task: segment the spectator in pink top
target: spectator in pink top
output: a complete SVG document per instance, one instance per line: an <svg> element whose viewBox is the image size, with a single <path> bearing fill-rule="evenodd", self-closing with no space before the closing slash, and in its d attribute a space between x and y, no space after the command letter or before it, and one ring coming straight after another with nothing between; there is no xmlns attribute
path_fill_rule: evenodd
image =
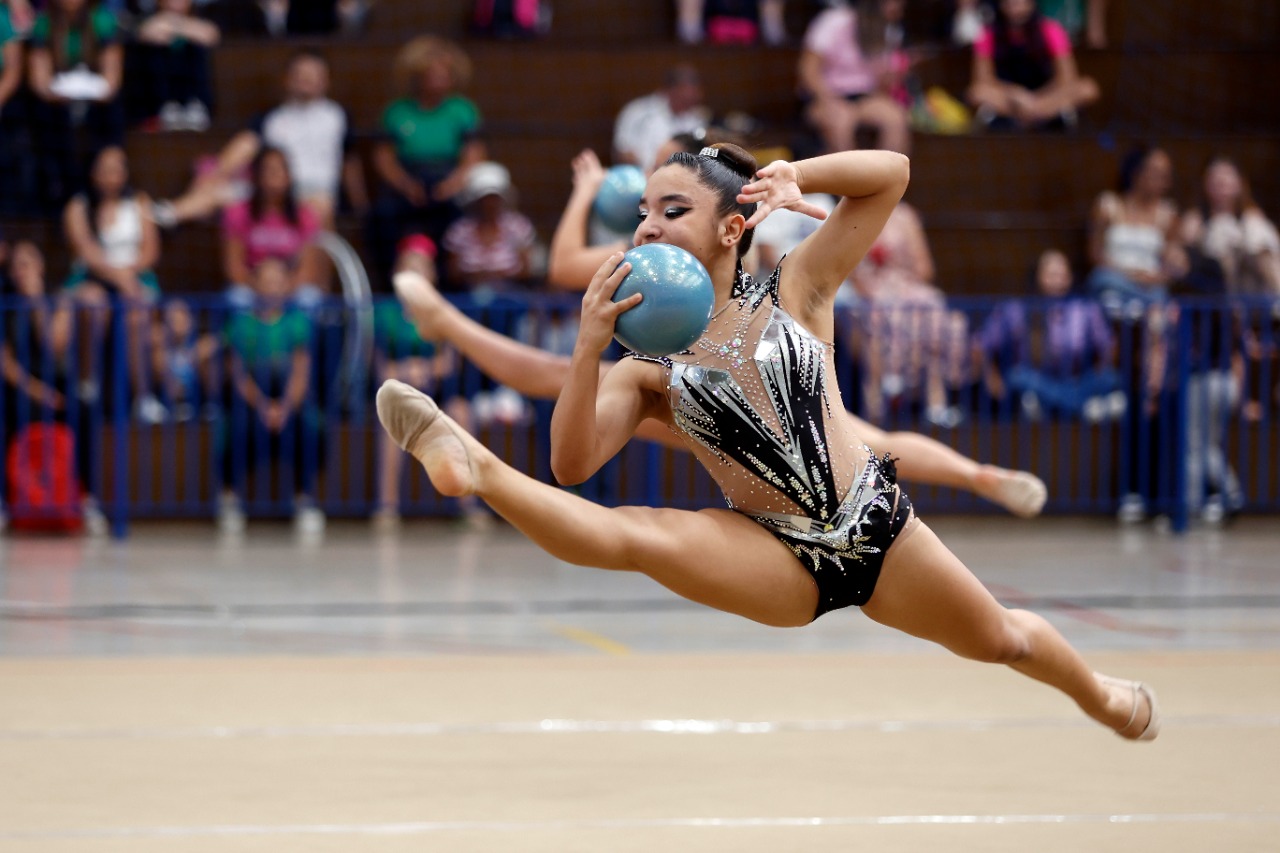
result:
<svg viewBox="0 0 1280 853"><path fill-rule="evenodd" d="M821 12L808 27L799 63L799 85L807 100L805 118L819 133L828 152L854 149L856 132L864 124L878 129L878 147L907 153L910 145L909 112L893 94L901 89L909 63L902 45L904 0L863 0L857 7L841 6Z"/></svg>
<svg viewBox="0 0 1280 853"><path fill-rule="evenodd" d="M972 79L967 98L976 109L979 120L990 127L1037 128L1075 126L1077 111L1097 100L1100 91L1093 78L1079 76L1068 35L1061 25L1039 13L1033 0L1000 0L993 25L985 29L975 44Z"/></svg>
<svg viewBox="0 0 1280 853"><path fill-rule="evenodd" d="M254 293L255 269L266 259L282 260L289 267L291 279L290 299L311 303L322 295L323 259L313 241L320 230L320 217L305 204L295 200L287 158L281 150L269 146L261 149L251 165L252 195L248 200L225 208L223 219L223 255L224 271L231 286L230 298L234 301L252 300Z"/></svg>

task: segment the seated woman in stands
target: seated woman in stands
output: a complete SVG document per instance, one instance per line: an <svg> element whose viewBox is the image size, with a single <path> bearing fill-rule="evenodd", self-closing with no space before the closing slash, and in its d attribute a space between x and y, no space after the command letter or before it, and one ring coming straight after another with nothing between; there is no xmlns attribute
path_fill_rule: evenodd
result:
<svg viewBox="0 0 1280 853"><path fill-rule="evenodd" d="M865 0L855 5L843 5L823 11L812 21L805 35L798 68L800 88L806 98L805 119L820 135L826 152L849 150L856 147L857 130L863 125L877 129L879 148L908 153L910 145L909 112L899 96L910 61L902 47L903 29L901 21L905 4L902 0Z"/></svg>
<svg viewBox="0 0 1280 853"><path fill-rule="evenodd" d="M38 151L44 162L45 197L58 206L87 185L83 171L90 156L104 147L123 143L124 112L120 97L124 66L119 23L111 10L88 0L50 0L32 27L28 57L30 89L35 96L33 118L38 137Z"/></svg>
<svg viewBox="0 0 1280 853"><path fill-rule="evenodd" d="M1099 89L1094 79L1079 75L1068 35L1059 23L1038 13L1034 0L999 0L993 25L985 29L974 45L972 80L967 95L968 101L976 108L979 121L991 127L1041 128L1075 126L1077 111L1099 99Z"/></svg>
<svg viewBox="0 0 1280 853"><path fill-rule="evenodd" d="M160 296L159 284L153 269L160 259L160 233L150 214L150 197L130 186L128 162L124 150L114 146L105 149L94 159L89 188L69 201L62 220L74 259L67 288L79 300L120 302L124 306L127 358L134 399L134 416L145 423L163 422L168 413L152 391L146 350L156 318L154 308ZM110 311L104 308L91 313L96 339L102 341L110 320Z"/></svg>
<svg viewBox="0 0 1280 853"><path fill-rule="evenodd" d="M368 225L367 242L376 270L389 276L398 241L411 233L425 233L438 243L460 212L455 197L462 188L470 168L486 159L486 148L479 138L481 117L477 105L460 93L470 80L471 62L459 46L430 35L411 40L398 54L395 70L404 96L392 102L383 113L382 127L385 138L374 150L373 165L387 190L374 206Z"/></svg>
<svg viewBox="0 0 1280 853"><path fill-rule="evenodd" d="M1094 203L1089 229L1089 254L1094 267L1087 281L1087 289L1100 299L1110 314L1122 314L1136 320L1149 306L1167 300L1170 283L1183 275L1187 270L1186 257L1177 235L1177 206L1169 195L1172 184L1172 162L1163 149L1141 147L1127 154L1122 164L1117 190L1102 193Z"/></svg>
<svg viewBox="0 0 1280 853"><path fill-rule="evenodd" d="M312 242L321 229L319 216L304 202L296 201L288 160L281 150L266 145L259 151L251 167L251 198L226 208L223 217L223 262L225 275L230 284L229 298L235 303L244 304L254 298L254 270L268 259L281 260L289 271L289 298L301 304L314 304L323 296L325 279L324 259L320 249Z"/></svg>
<svg viewBox="0 0 1280 853"><path fill-rule="evenodd" d="M999 304L985 322L975 340L982 354L986 389L995 400L1010 398L1019 402L1023 415L1034 420L1048 413L1083 418L1092 422L1121 417L1128 407L1120 376L1114 367L1115 339L1098 302L1072 295L1073 278L1069 262L1063 252L1053 249L1042 252L1035 270L1036 301L1012 299Z"/></svg>
<svg viewBox="0 0 1280 853"><path fill-rule="evenodd" d="M1180 237L1190 256L1191 268L1188 278L1202 290L1244 295L1280 296L1280 236L1275 225L1255 202L1247 182L1237 165L1227 157L1215 157L1205 168L1199 203L1182 215L1179 230Z"/></svg>
<svg viewBox="0 0 1280 853"><path fill-rule="evenodd" d="M204 132L210 127L213 104L211 65L211 52L220 42L221 34L217 25L196 15L192 0L158 0L155 12L141 21L137 28L133 56L146 73L140 75L139 88L146 87L141 112L161 130Z"/></svg>
<svg viewBox="0 0 1280 853"><path fill-rule="evenodd" d="M882 421L890 404L924 402L924 420L948 429L960 423L960 411L948 402L948 388L961 384L967 371L967 321L961 312L947 310L944 293L932 283L936 271L919 215L906 202L898 202L877 239L851 274L855 289L864 302L856 347L863 365L863 403L867 420Z"/></svg>

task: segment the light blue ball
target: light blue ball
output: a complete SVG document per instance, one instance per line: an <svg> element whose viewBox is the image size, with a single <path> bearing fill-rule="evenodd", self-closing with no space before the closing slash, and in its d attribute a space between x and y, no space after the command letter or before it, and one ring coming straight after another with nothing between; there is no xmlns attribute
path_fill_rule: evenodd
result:
<svg viewBox="0 0 1280 853"><path fill-rule="evenodd" d="M593 209L598 219L609 229L619 234L628 235L634 232L638 224L638 208L643 195L646 179L641 169L632 165L620 165L609 168L593 203Z"/></svg>
<svg viewBox="0 0 1280 853"><path fill-rule="evenodd" d="M665 356L688 349L706 330L714 303L714 288L707 270L691 253L670 244L650 243L626 251L624 260L633 266L615 292L614 301L620 301L637 292L643 293L642 302L619 315L615 325L615 338L628 349L649 356Z"/></svg>

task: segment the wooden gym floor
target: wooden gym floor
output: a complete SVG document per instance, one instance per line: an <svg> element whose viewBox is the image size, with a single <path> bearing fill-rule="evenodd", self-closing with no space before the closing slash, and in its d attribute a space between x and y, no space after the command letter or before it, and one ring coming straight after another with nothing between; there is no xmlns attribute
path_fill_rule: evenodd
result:
<svg viewBox="0 0 1280 853"><path fill-rule="evenodd" d="M1166 727L1155 744L1126 743L1089 722L1064 698L1005 669L969 663L873 624L855 611L829 614L803 630L769 629L683 603L644 578L578 569L547 558L506 527L478 535L444 523L409 523L400 534L379 537L356 523L334 523L322 540L298 541L283 526L253 525L243 539L221 539L207 526L138 526L126 542L9 537L0 547L0 851L925 851L1275 851L1280 825L1280 528L1274 517L1180 538L1100 520L1014 521L934 518L935 529L1003 601L1046 614L1102 671L1149 680L1159 691Z"/></svg>

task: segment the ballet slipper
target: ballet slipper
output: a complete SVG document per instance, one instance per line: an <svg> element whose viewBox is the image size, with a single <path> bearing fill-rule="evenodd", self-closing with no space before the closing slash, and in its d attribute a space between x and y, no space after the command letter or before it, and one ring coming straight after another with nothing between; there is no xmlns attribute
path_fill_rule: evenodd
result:
<svg viewBox="0 0 1280 853"><path fill-rule="evenodd" d="M416 270L401 270L393 275L392 281L394 290L401 302L408 311L420 337L429 342L441 339L440 316L446 305L445 300L430 280Z"/></svg>
<svg viewBox="0 0 1280 853"><path fill-rule="evenodd" d="M476 493L478 478L474 460L475 440L442 411L431 397L400 381L392 379L383 383L376 394L376 409L380 422L393 441L422 464L435 488L446 496L461 497Z"/></svg>
<svg viewBox="0 0 1280 853"><path fill-rule="evenodd" d="M1128 721L1125 725L1115 729L1117 735L1128 740L1150 741L1156 739L1160 731L1161 721L1156 695L1153 689L1141 682L1115 678L1095 673L1099 681L1105 685L1131 691L1133 696L1133 708ZM1149 710L1149 718L1143 730L1136 735L1127 734L1137 720L1141 697L1145 697Z"/></svg>
<svg viewBox="0 0 1280 853"><path fill-rule="evenodd" d="M1040 478L1028 472L1008 470L994 466L984 466L984 470L978 482L977 491L983 497L1003 507L1013 514L1022 518L1031 518L1040 514L1047 497L1047 488Z"/></svg>

